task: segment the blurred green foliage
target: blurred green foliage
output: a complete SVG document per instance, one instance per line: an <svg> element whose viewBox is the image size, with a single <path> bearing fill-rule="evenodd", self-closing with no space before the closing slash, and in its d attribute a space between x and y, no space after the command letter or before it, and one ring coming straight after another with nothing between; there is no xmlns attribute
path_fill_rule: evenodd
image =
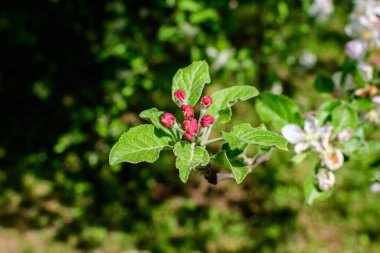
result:
<svg viewBox="0 0 380 253"><path fill-rule="evenodd" d="M48 239L66 242L72 247L83 249L105 248L106 252L130 252L134 249L158 252L351 252L380 252L380 203L377 196L368 191L371 169L379 165L378 156L365 164L353 161L342 170L337 192L326 202L311 208L303 206L302 182L311 174L312 158L295 167L289 162L290 154L278 151L270 162L261 166L239 187L233 182L224 182L217 186L209 186L201 176L192 176L187 184L180 183L171 154L164 152L156 164L126 164L110 167L107 160L110 147L125 130L142 122L137 116L140 111L153 107L172 112L171 79L178 68L186 66L193 60L207 60L211 67L212 84L205 89L208 94L217 89L239 84L255 85L261 92L282 86L285 94L294 98L304 110L312 110L327 97L319 96L313 88L316 75L322 72L330 75L338 69L343 60L343 46L346 39L343 28L351 8L346 1L335 1L335 12L327 23L319 23L307 15L310 0L255 1L178 0L133 1L129 0L95 1L73 1L51 0L21 4L2 3L0 10L0 109L0 224L4 227L23 229L48 229L54 234ZM258 124L253 102L245 102L235 108L235 123L248 122ZM302 64L305 53L315 54L317 58L315 65ZM44 252L27 245L21 252Z"/></svg>

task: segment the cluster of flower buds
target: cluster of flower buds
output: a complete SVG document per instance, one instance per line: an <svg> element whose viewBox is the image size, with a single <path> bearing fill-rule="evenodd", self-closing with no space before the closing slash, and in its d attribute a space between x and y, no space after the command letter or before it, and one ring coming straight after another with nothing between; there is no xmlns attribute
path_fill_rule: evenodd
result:
<svg viewBox="0 0 380 253"><path fill-rule="evenodd" d="M199 121L193 117L195 116L193 106L187 105L185 92L179 89L174 92L174 96L178 103L180 104L182 113L185 119L182 123L182 130L178 125L174 116L170 113L165 113L161 118L161 123L166 127L173 127L178 130L181 131L186 139L191 141L199 132ZM203 96L201 100L202 108L201 106L200 121L201 127L204 128L211 126L215 120L213 116L209 115L203 115L207 109L211 105L213 101L211 96Z"/></svg>
<svg viewBox="0 0 380 253"><path fill-rule="evenodd" d="M317 120L313 117L309 116L304 123L304 129L301 129L298 125L292 124L285 125L281 130L282 134L290 143L295 144L295 152L298 153L304 152L309 149L319 154L321 159L321 167L318 171L317 176L318 185L321 190L325 191L332 187L335 182L335 178L332 172L338 169L343 165L344 159L342 151L332 145L331 141L332 131L332 127L328 125L320 127ZM351 137L352 132L349 128L339 133L336 137L339 142L348 141Z"/></svg>

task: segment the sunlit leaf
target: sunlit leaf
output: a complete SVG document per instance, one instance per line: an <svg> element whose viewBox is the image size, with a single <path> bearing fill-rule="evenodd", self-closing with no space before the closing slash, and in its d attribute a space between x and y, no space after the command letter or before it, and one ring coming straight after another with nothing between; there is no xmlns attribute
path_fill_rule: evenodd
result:
<svg viewBox="0 0 380 253"><path fill-rule="evenodd" d="M171 137L166 134L161 130L156 128L152 125L140 125L132 128L121 136L119 140L112 148L110 152L109 159L110 165L114 165L123 162L137 163L142 162L148 162L152 163L158 159L160 151L171 146L172 141Z"/></svg>
<svg viewBox="0 0 380 253"><path fill-rule="evenodd" d="M342 103L338 100L333 100L335 101L329 101L322 104L319 108L316 114L316 118L317 118L320 124L324 124L324 122L328 119L331 114L332 111Z"/></svg>
<svg viewBox="0 0 380 253"><path fill-rule="evenodd" d="M209 69L208 64L204 61L194 61L192 64L184 68L179 69L173 78L172 93L172 98L174 102L178 104L177 100L175 98L174 93L178 88L184 91L186 96L186 100L187 104L193 106L197 103L199 99L202 94L203 90L205 84L210 83L211 79L210 80Z"/></svg>
<svg viewBox="0 0 380 253"><path fill-rule="evenodd" d="M179 142L175 144L173 151L176 157L176 166L179 171L180 175L179 175L182 182L186 183L188 179L190 172L200 166L206 166L209 162L209 155L205 148L205 147L194 146L186 142Z"/></svg>
<svg viewBox="0 0 380 253"><path fill-rule="evenodd" d="M352 129L356 129L358 118L357 114L353 108L349 106L348 106L343 105L338 107L333 110L331 115L332 117L332 122L334 129L335 132L338 133L343 130L348 128Z"/></svg>
<svg viewBox="0 0 380 253"><path fill-rule="evenodd" d="M222 124L230 121L232 113L230 108L238 101L244 101L256 96L260 93L258 91L255 87L247 85L243 85L241 86L236 86L220 90L215 92L211 95L213 99L213 104L207 109L206 114L208 114L218 118L214 124Z"/></svg>
<svg viewBox="0 0 380 253"><path fill-rule="evenodd" d="M148 121L152 123L155 127L160 129L169 135L176 139L180 138L180 137L175 135L173 131L171 129L164 126L162 124L160 120L160 116L161 116L165 113L162 111L158 111L158 109L156 108L152 108L147 110L142 111L139 115L139 117Z"/></svg>
<svg viewBox="0 0 380 253"><path fill-rule="evenodd" d="M233 159L227 155L226 151L224 150L223 150L217 154L214 159L215 162L222 167L231 170L237 183L239 184L242 182L249 172L248 168L241 160Z"/></svg>
<svg viewBox="0 0 380 253"><path fill-rule="evenodd" d="M287 146L287 142L285 138L278 134L267 130L263 124L257 128L253 128L250 124L247 123L243 124L237 125L232 128L231 132L227 133L228 132L222 132L223 137L229 144L232 149L236 148L244 144L253 144L265 146L273 146L286 151L288 150Z"/></svg>

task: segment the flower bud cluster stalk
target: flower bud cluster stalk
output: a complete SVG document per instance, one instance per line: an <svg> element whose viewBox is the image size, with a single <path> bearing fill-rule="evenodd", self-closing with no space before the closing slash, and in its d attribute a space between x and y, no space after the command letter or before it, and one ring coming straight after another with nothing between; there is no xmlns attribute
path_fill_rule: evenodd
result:
<svg viewBox="0 0 380 253"><path fill-rule="evenodd" d="M195 115L193 107L187 104L187 100L186 95L184 91L179 89L174 92L174 96L176 100L181 107L181 109L184 119L182 123L182 129L177 123L175 117L170 113L166 112L160 119L163 126L167 127L171 127L177 131L181 132L185 138L190 141L197 141L197 136L202 135L200 140L202 145L207 141L208 135L212 125L216 121L212 115L205 115L207 108L211 106L213 101L211 96L203 96L201 100L201 108L199 118L198 120L194 118Z"/></svg>

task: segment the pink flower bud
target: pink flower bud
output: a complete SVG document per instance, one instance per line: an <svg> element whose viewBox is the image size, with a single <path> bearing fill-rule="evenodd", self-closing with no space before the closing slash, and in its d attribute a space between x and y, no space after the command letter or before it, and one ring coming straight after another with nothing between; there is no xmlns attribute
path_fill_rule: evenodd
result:
<svg viewBox="0 0 380 253"><path fill-rule="evenodd" d="M174 93L174 95L178 102L182 104L182 102L186 101L185 100L185 92L180 89L177 89Z"/></svg>
<svg viewBox="0 0 380 253"><path fill-rule="evenodd" d="M211 96L203 96L201 101L202 105L204 108L208 108L212 103L213 101Z"/></svg>
<svg viewBox="0 0 380 253"><path fill-rule="evenodd" d="M213 124L215 120L213 116L209 115L206 115L202 117L201 122L202 127L207 127Z"/></svg>
<svg viewBox="0 0 380 253"><path fill-rule="evenodd" d="M343 142L347 141L351 138L352 134L352 130L350 129L346 129L344 130L337 135L337 139L339 142Z"/></svg>
<svg viewBox="0 0 380 253"><path fill-rule="evenodd" d="M166 113L159 119L161 119L161 123L166 127L170 127L174 124L175 120L174 114L173 116L171 113Z"/></svg>
<svg viewBox="0 0 380 253"><path fill-rule="evenodd" d="M184 105L183 106L182 104L181 109L183 113L184 117L190 119L194 117L194 110L192 106Z"/></svg>
<svg viewBox="0 0 380 253"><path fill-rule="evenodd" d="M185 130L185 132L193 136L198 132L199 127L198 123L196 119L192 119L190 120L184 120L183 123L183 127Z"/></svg>

